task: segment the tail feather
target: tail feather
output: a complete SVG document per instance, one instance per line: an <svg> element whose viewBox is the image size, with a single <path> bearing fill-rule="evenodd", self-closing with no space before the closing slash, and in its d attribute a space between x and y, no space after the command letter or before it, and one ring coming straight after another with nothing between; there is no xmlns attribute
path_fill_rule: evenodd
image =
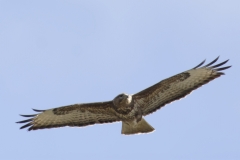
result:
<svg viewBox="0 0 240 160"><path fill-rule="evenodd" d="M154 131L154 128L150 125L142 118L137 124L138 125L130 125L124 122L122 122L122 134L128 135L133 134L144 133L148 133Z"/></svg>

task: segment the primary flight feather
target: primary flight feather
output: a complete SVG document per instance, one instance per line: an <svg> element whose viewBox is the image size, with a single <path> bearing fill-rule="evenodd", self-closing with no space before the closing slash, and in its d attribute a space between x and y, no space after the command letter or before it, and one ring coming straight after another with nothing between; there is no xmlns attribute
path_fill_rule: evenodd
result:
<svg viewBox="0 0 240 160"><path fill-rule="evenodd" d="M132 134L153 132L154 128L145 121L143 117L159 109L169 103L184 97L197 88L224 74L224 73L220 71L230 68L232 66L220 67L229 61L227 60L216 65L212 65L218 60L219 56L214 60L203 67L204 61L195 67L191 69L166 79L142 91L132 95L129 95L124 93L117 96L111 101L104 102L90 103L75 104L67 106L64 106L47 110L40 110L32 109L35 111L41 113L30 115L20 115L24 117L30 117L29 119L17 122L18 123L27 123L19 129L28 128L28 131L40 129L62 127L64 126L79 127L96 124L117 122L118 121L122 121L122 134Z"/></svg>

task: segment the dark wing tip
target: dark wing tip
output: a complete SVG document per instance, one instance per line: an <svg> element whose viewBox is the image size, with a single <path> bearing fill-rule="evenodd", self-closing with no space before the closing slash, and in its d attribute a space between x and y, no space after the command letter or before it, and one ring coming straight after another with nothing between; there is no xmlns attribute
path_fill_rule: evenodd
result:
<svg viewBox="0 0 240 160"><path fill-rule="evenodd" d="M34 109L32 108L33 111L40 112L44 112L46 110L42 110Z"/></svg>
<svg viewBox="0 0 240 160"><path fill-rule="evenodd" d="M220 56L219 56L211 62L201 68L206 68L213 69L215 71L219 71L227 69L231 67L231 66L224 67L220 68L216 68L219 67L225 64L229 61L229 59L225 61L220 63L213 66L210 65L214 64L218 60ZM204 59L204 61L192 69L196 69L202 65L205 61ZM225 73L220 72L223 74ZM219 72L218 72L219 74L221 73Z"/></svg>
<svg viewBox="0 0 240 160"><path fill-rule="evenodd" d="M20 116L25 117L34 117L39 114L26 115L21 115L20 113Z"/></svg>
<svg viewBox="0 0 240 160"><path fill-rule="evenodd" d="M32 122L28 123L25 125L21 127L20 128L20 129L24 129L24 128L34 125L31 123Z"/></svg>
<svg viewBox="0 0 240 160"><path fill-rule="evenodd" d="M30 117L30 119L28 119L16 122L17 123L28 123L19 128L22 129L23 129L27 127L32 126L28 129L29 131L32 130L33 126L33 122L34 118L39 114L25 115L21 115L20 113L20 116L25 117ZM33 109L34 111L39 112L43 112L46 110L41 110Z"/></svg>
<svg viewBox="0 0 240 160"><path fill-rule="evenodd" d="M229 61L229 59L225 61L216 65L210 67L212 68L216 68L223 65Z"/></svg>
<svg viewBox="0 0 240 160"><path fill-rule="evenodd" d="M218 57L208 64L203 67L207 67L213 64L218 60L220 56L218 56Z"/></svg>
<svg viewBox="0 0 240 160"><path fill-rule="evenodd" d="M191 69L195 69L201 66L205 63L206 59L199 64L193 68Z"/></svg>
<svg viewBox="0 0 240 160"><path fill-rule="evenodd" d="M33 118L31 118L26 120L15 122L18 123L25 123L33 120Z"/></svg>
<svg viewBox="0 0 240 160"><path fill-rule="evenodd" d="M33 126L33 122L34 118L30 118L30 119L19 121L15 123L28 123L20 127L20 129L23 129L30 126Z"/></svg>
<svg viewBox="0 0 240 160"><path fill-rule="evenodd" d="M231 66L226 66L228 67L224 67L215 69L217 71L219 71L227 69L233 67Z"/></svg>

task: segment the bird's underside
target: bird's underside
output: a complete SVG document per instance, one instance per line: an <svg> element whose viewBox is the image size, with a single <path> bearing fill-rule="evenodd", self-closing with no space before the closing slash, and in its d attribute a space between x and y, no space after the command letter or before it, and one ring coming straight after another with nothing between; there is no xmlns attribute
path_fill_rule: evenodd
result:
<svg viewBox="0 0 240 160"><path fill-rule="evenodd" d="M229 61L227 60L219 64L213 65L218 59L218 58L201 68L205 61L204 61L192 69L186 71L161 81L158 83L142 91L132 95L125 94L121 94L115 97L112 101L91 103L76 104L45 110L40 110L32 109L39 113L31 115L21 115L21 116L30 118L16 123L27 123L19 129L28 128L29 131L39 129L54 128L67 126L74 127L79 127L97 124L117 122L118 121L122 121L122 134L128 135L142 133L148 133L154 131L154 128L145 121L143 117L154 112L169 103L184 97L194 90L220 76L225 73L219 71L221 71L229 68L232 66L220 67Z"/></svg>

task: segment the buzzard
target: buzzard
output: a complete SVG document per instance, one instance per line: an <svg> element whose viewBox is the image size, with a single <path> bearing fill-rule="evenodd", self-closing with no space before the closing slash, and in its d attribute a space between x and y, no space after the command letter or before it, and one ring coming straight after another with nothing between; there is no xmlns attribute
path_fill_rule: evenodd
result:
<svg viewBox="0 0 240 160"><path fill-rule="evenodd" d="M205 60L194 68L178 74L161 81L158 83L135 94L131 95L123 93L116 96L113 100L104 102L88 103L82 103L45 110L32 109L35 111L40 113L36 114L30 115L20 115L24 117L30 117L30 119L17 122L18 123L27 123L19 129L28 128L29 131L33 130L68 126L73 127L79 127L96 124L117 122L118 121L122 121L122 129L121 133L126 135L142 133L146 133L154 131L153 127L145 121L143 117L154 112L167 104L184 97L194 90L216 78L217 78L225 74L221 71L229 68L232 66L220 67L229 61L227 60L219 64L213 65L218 59L219 57L203 67Z"/></svg>

